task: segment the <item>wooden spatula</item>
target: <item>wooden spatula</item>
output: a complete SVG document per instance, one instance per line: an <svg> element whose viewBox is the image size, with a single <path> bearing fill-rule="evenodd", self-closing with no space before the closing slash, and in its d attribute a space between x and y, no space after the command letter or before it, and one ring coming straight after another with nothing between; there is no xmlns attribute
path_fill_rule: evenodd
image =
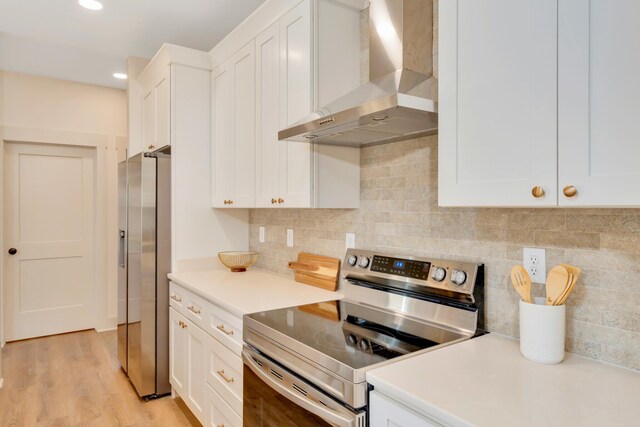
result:
<svg viewBox="0 0 640 427"><path fill-rule="evenodd" d="M569 273L565 267L561 265L552 268L547 276L546 285L546 305L557 305L557 303L565 293L566 289L570 286Z"/></svg>
<svg viewBox="0 0 640 427"><path fill-rule="evenodd" d="M531 296L531 280L529 275L526 269L522 265L514 266L511 272L511 278L513 286L520 295L524 301L528 303L532 303Z"/></svg>
<svg viewBox="0 0 640 427"><path fill-rule="evenodd" d="M578 279L581 273L581 269L577 267L570 265L565 264L561 264L561 266L565 267L570 274L571 282L568 287L560 298L556 305L561 305L565 303L569 295L573 290Z"/></svg>

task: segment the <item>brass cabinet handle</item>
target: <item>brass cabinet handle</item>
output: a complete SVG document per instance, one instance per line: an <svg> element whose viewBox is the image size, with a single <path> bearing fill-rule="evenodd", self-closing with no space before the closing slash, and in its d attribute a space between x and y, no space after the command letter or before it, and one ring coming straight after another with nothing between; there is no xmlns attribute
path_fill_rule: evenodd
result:
<svg viewBox="0 0 640 427"><path fill-rule="evenodd" d="M178 322L178 323L180 327L184 329L185 327L186 329L187 325L185 322L181 321Z"/></svg>
<svg viewBox="0 0 640 427"><path fill-rule="evenodd" d="M229 331L224 327L224 324L222 324L215 327L227 335L233 335L234 333L234 331L233 330Z"/></svg>
<svg viewBox="0 0 640 427"><path fill-rule="evenodd" d="M544 196L545 194L545 190L540 186L534 186L531 192L534 198L540 198Z"/></svg>
<svg viewBox="0 0 640 427"><path fill-rule="evenodd" d="M286 201L282 198L278 198L278 203L281 204L285 202Z"/></svg>
<svg viewBox="0 0 640 427"><path fill-rule="evenodd" d="M171 299L176 300L174 301L181 302L182 300L182 298L174 294L175 295L171 295Z"/></svg>
<svg viewBox="0 0 640 427"><path fill-rule="evenodd" d="M229 204L227 205L233 204L233 200L224 200L224 204Z"/></svg>
<svg viewBox="0 0 640 427"><path fill-rule="evenodd" d="M153 145L149 145L148 148L150 150L152 150L156 147Z"/></svg>
<svg viewBox="0 0 640 427"><path fill-rule="evenodd" d="M201 312L201 310L200 309L195 307L196 306L188 306L187 308L192 312L196 314L200 314Z"/></svg>
<svg viewBox="0 0 640 427"><path fill-rule="evenodd" d="M278 203L278 200L274 198L272 198L271 201L272 204L274 204Z"/></svg>
<svg viewBox="0 0 640 427"><path fill-rule="evenodd" d="M230 378L225 375L224 370L218 370L220 371L216 371L218 375L222 377L227 383L232 383L234 382L234 378Z"/></svg>
<svg viewBox="0 0 640 427"><path fill-rule="evenodd" d="M570 185L563 187L563 193L566 197L571 198L577 195L578 192L575 186L571 185Z"/></svg>

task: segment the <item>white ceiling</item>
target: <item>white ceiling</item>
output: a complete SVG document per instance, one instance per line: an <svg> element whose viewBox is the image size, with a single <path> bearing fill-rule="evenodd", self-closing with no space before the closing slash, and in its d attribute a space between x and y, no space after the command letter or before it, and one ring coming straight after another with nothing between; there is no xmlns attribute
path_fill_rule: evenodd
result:
<svg viewBox="0 0 640 427"><path fill-rule="evenodd" d="M123 88L126 84L112 77L112 73L125 70L125 60L127 56L151 57L164 42L207 51L211 49L265 0L100 0L105 7L100 11L90 11L79 6L77 0L0 0L0 69Z"/></svg>

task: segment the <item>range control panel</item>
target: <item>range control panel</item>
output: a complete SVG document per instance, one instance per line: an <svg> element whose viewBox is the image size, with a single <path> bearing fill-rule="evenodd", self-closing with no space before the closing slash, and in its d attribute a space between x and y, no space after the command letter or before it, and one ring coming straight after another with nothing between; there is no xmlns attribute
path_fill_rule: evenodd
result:
<svg viewBox="0 0 640 427"><path fill-rule="evenodd" d="M393 274L400 276L413 278L421 280L428 280L431 264L430 262L384 256L378 255L374 255L371 264L370 270L374 272L379 272Z"/></svg>
<svg viewBox="0 0 640 427"><path fill-rule="evenodd" d="M480 265L479 264L460 261L432 259L417 257L405 257L382 254L376 252L356 249L348 249L342 267L342 273L345 278L353 277L366 281L368 276L414 285L429 287L465 294L472 294Z"/></svg>

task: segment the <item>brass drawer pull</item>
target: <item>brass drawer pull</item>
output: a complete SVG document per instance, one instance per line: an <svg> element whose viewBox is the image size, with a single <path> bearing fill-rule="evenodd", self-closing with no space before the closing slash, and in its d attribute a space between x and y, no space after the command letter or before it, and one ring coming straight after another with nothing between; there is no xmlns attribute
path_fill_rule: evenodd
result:
<svg viewBox="0 0 640 427"><path fill-rule="evenodd" d="M200 314L201 312L202 311L198 308L193 307L195 306L188 306L187 308L192 312L196 314Z"/></svg>
<svg viewBox="0 0 640 427"><path fill-rule="evenodd" d="M176 295L171 295L171 299L172 299L177 302L182 302L182 298Z"/></svg>
<svg viewBox="0 0 640 427"><path fill-rule="evenodd" d="M183 328L183 329L187 327L187 324L185 323L186 322L180 321L178 322L180 327Z"/></svg>
<svg viewBox="0 0 640 427"><path fill-rule="evenodd" d="M234 331L233 330L229 331L226 329L225 330L224 324L222 324L215 327L227 335L233 335L234 333Z"/></svg>
<svg viewBox="0 0 640 427"><path fill-rule="evenodd" d="M271 199L271 204L275 204L278 203L278 200L274 198Z"/></svg>
<svg viewBox="0 0 640 427"><path fill-rule="evenodd" d="M281 204L285 202L286 201L282 198L278 198L278 203Z"/></svg>
<svg viewBox="0 0 640 427"><path fill-rule="evenodd" d="M225 375L224 370L218 370L220 371L216 371L218 375L222 377L227 383L232 383L234 382L234 378L230 378Z"/></svg>

